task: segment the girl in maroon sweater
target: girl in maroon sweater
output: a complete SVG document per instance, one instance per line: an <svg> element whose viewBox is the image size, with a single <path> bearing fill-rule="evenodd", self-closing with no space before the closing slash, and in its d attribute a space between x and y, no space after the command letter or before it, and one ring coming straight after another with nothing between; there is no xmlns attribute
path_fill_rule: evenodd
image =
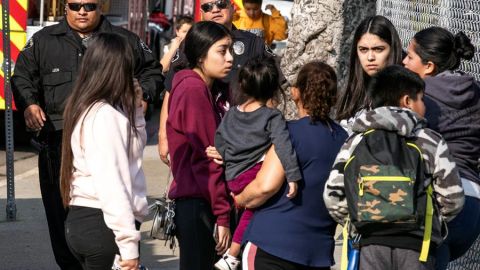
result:
<svg viewBox="0 0 480 270"><path fill-rule="evenodd" d="M215 252L222 255L226 250L230 241L229 214L230 206L222 167L209 159L206 155L205 150L209 145L213 145L215 133L226 107L221 101L226 98L227 89L218 79L226 77L232 67L233 59L231 53L232 41L230 31L222 25L212 22L200 22L192 27L185 39L185 52L188 62L189 68L176 73L173 82L169 103L169 112L166 127L171 159L171 167L174 178L169 193L170 198L176 201L175 221L177 237L180 245L180 269L199 270L212 269L215 261ZM214 229L217 225L219 229L214 240Z"/></svg>

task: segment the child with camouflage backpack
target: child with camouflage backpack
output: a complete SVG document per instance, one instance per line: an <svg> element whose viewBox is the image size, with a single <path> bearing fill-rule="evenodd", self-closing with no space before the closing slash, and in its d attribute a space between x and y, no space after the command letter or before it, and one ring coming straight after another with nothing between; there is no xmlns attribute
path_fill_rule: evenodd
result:
<svg viewBox="0 0 480 270"><path fill-rule="evenodd" d="M423 101L424 83L420 77L400 66L391 66L382 70L373 77L368 90L372 104L372 110L364 113L355 120L352 129L354 133L345 143L337 156L323 194L326 206L331 216L340 224L351 222L356 232L361 234L359 269L434 269L434 250L442 241L446 233L444 223L454 218L461 211L464 201L464 196L457 168L441 135L427 128L424 118L425 108Z"/></svg>

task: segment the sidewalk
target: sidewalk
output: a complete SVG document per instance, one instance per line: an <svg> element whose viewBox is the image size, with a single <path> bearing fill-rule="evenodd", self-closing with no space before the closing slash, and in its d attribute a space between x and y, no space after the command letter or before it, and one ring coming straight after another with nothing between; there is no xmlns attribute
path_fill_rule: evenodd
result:
<svg viewBox="0 0 480 270"><path fill-rule="evenodd" d="M55 263L50 243L47 225L38 183L38 171L35 166L29 170L16 174L15 181L15 187L17 214L17 220L13 222L7 222L5 218L6 200L6 191L5 180L5 176L1 176L0 181L0 269L17 270L46 270L59 269ZM141 257L142 263L151 270L163 269L168 270L178 269L178 248L174 254L164 245L163 241L149 240L148 231L151 225L151 217L148 217L148 221L144 222L141 228L142 234ZM146 147L144 166L148 188L148 196L150 201L162 194L167 175L167 167L161 164L158 158L156 145ZM36 165L36 154L16 162L22 162Z"/></svg>
<svg viewBox="0 0 480 270"><path fill-rule="evenodd" d="M14 165L15 175L19 175L31 170L32 169L31 164L36 161L32 160L33 157L37 157L33 147L27 146L20 146L19 149L15 148L14 157ZM0 187L6 186L6 153L3 147L0 151Z"/></svg>

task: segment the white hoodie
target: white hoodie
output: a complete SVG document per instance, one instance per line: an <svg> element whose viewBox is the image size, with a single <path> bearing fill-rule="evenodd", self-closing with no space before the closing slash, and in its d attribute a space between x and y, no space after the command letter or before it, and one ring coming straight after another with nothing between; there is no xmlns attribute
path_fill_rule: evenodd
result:
<svg viewBox="0 0 480 270"><path fill-rule="evenodd" d="M138 131L137 137L132 129L130 133L130 143L128 139L130 127L130 123L125 114L105 102L98 102L85 114L81 117L74 129L71 140L73 155L73 164L74 170L70 196L71 198L70 205L89 207L102 209L106 225L115 233L115 240L120 252L121 257L125 260L139 258L138 243L140 239L140 232L135 229L135 220L142 222L148 211L148 206L146 198L146 187L145 178L142 167L142 159L146 138L145 122L141 106L136 111L135 125Z"/></svg>

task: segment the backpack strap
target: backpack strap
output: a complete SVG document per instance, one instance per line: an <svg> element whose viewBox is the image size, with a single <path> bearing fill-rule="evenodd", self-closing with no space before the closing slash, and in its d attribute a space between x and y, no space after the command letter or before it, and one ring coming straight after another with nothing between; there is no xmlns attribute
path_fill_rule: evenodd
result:
<svg viewBox="0 0 480 270"><path fill-rule="evenodd" d="M432 197L433 195L433 191L432 184L430 184L427 188L427 204L425 222L425 227L423 241L419 259L422 262L426 262L428 258L430 244L431 238L432 228L433 210L434 212L433 205L433 201Z"/></svg>
<svg viewBox="0 0 480 270"><path fill-rule="evenodd" d="M348 216L343 227L342 233L343 241L342 249L341 262L341 270L347 270L348 264L348 239L349 235L348 232L348 228L350 224L350 220Z"/></svg>
<svg viewBox="0 0 480 270"><path fill-rule="evenodd" d="M431 239L433 214L434 213L433 204L433 189L432 184L429 184L427 188L427 199L426 197L427 202L425 218L425 226L424 233L421 250L419 258L420 262L426 262L428 258L429 251ZM423 156L421 151L416 144L408 141L407 145L414 148L419 152L422 161L423 163Z"/></svg>

